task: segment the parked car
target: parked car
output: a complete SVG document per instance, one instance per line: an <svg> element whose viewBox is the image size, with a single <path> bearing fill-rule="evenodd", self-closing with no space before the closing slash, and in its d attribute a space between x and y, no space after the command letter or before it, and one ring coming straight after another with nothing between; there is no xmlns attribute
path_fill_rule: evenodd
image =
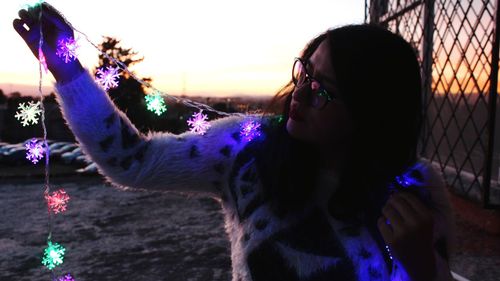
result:
<svg viewBox="0 0 500 281"><path fill-rule="evenodd" d="M86 174L93 174L97 173L97 165L94 163L92 163L86 166L86 167L75 170L79 173Z"/></svg>
<svg viewBox="0 0 500 281"><path fill-rule="evenodd" d="M5 164L14 165L18 165L27 163L28 159L26 159L26 150L24 146L16 146L18 147L13 147L7 151L4 151L2 154L1 162Z"/></svg>
<svg viewBox="0 0 500 281"><path fill-rule="evenodd" d="M54 149L50 151L51 157L53 157L57 159L61 157L61 155L65 153L73 150L79 147L78 146L78 145L74 143L69 143L65 145L64 145L61 147Z"/></svg>
<svg viewBox="0 0 500 281"><path fill-rule="evenodd" d="M64 152L66 153L61 154L61 158L64 163L67 164L71 164L78 156L82 155L81 149L82 148L78 147L73 150L69 152Z"/></svg>
<svg viewBox="0 0 500 281"><path fill-rule="evenodd" d="M49 148L51 152L60 148L61 148L66 145L71 144L73 143L67 142L55 142L51 144L50 143Z"/></svg>

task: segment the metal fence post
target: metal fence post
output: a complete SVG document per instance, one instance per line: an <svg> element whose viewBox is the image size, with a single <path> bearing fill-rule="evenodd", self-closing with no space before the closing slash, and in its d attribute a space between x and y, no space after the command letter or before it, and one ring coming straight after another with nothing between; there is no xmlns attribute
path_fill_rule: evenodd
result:
<svg viewBox="0 0 500 281"><path fill-rule="evenodd" d="M422 70L421 75L423 79L422 80L423 86L422 84L423 95L422 99L423 117L422 130L421 137L422 143L420 155L424 154L424 151L427 145L424 143L425 137L428 134L425 120L427 120L427 110L426 105L429 97L432 93L432 78L433 56L433 50L434 20L434 8L435 0L425 0L424 3L424 22L423 47Z"/></svg>
<svg viewBox="0 0 500 281"><path fill-rule="evenodd" d="M490 198L491 178L493 166L494 143L496 114L496 104L498 92L498 77L499 55L500 27L500 0L497 0L495 10L495 29L493 33L491 64L489 97L488 117L489 121L488 128L488 138L487 151L485 159L485 173L483 179L483 188L482 192L483 200L483 207L487 209L491 209L495 207L499 207L500 205L490 204Z"/></svg>

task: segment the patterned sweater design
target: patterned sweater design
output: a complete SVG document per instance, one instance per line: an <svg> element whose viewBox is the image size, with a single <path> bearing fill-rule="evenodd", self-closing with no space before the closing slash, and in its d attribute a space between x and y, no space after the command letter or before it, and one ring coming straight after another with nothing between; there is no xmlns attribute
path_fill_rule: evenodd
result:
<svg viewBox="0 0 500 281"><path fill-rule="evenodd" d="M178 135L162 132L154 132L143 135L133 126L126 116L115 107L109 97L94 81L87 71L66 85L57 84L58 100L66 120L83 150L97 164L99 171L110 182L125 189L130 188L149 190L173 190L183 192L205 193L219 200L223 210L226 230L231 244L232 281L296 280L410 280L401 266L395 261L396 269L391 271L384 261L383 254L366 228L348 225L329 216L326 210L325 193L329 188L318 188L317 200L313 202L302 213L276 217L261 196L262 187L257 174L252 154L242 153L247 143L239 137L240 125L243 121L258 117L226 117L211 122L211 127L204 136L189 132ZM424 176L425 184L429 186L433 201L438 210L435 214L435 240L446 237L445 250L449 253L454 242L452 234L453 230L452 214L442 178L429 164L419 163L418 168ZM446 258L436 252L438 275L435 280L452 280ZM335 177L327 176L321 181L325 187L335 183Z"/></svg>

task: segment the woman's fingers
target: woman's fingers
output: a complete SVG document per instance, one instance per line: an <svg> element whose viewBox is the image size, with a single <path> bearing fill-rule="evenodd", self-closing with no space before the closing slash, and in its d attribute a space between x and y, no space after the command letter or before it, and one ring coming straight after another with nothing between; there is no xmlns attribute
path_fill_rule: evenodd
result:
<svg viewBox="0 0 500 281"><path fill-rule="evenodd" d="M30 13L26 10L23 9L18 12L18 14L20 19L24 21L28 27L31 27L35 21Z"/></svg>
<svg viewBox="0 0 500 281"><path fill-rule="evenodd" d="M71 28L65 20L61 15L59 11L49 4L44 2L42 5L42 7L44 15L44 19L48 20L50 22L60 30L64 31L68 32L67 31L71 30Z"/></svg>
<svg viewBox="0 0 500 281"><path fill-rule="evenodd" d="M389 200L390 204L398 211L401 216L407 220L417 217L418 217L418 213L405 198L406 197L399 193L394 195Z"/></svg>
<svg viewBox="0 0 500 281"><path fill-rule="evenodd" d="M388 219L391 225L391 228L396 232L400 232L405 222L403 217L402 216L393 205L388 203L389 204L386 204L382 210L382 214Z"/></svg>
<svg viewBox="0 0 500 281"><path fill-rule="evenodd" d="M386 220L388 220L383 216L381 216L378 220L377 222L378 228L382 236L388 245L392 244L392 240L394 233L393 235L393 230L390 226L386 224Z"/></svg>
<svg viewBox="0 0 500 281"><path fill-rule="evenodd" d="M400 193L401 197L405 199L408 203L418 214L423 215L425 214L429 216L431 215L427 208L422 202L419 198L414 195L410 193L404 192Z"/></svg>
<svg viewBox="0 0 500 281"><path fill-rule="evenodd" d="M25 22L23 20L19 19L14 19L13 24L13 26L16 31L24 40L27 35L28 33L28 31L24 26Z"/></svg>
<svg viewBox="0 0 500 281"><path fill-rule="evenodd" d="M39 34L38 32L34 32L33 28L37 25L31 26L31 30L27 30L25 26L25 22L23 20L19 19L14 19L13 24L13 26L17 33L18 33L28 46L32 52L35 56L36 57L38 57L38 47L37 49L39 38Z"/></svg>

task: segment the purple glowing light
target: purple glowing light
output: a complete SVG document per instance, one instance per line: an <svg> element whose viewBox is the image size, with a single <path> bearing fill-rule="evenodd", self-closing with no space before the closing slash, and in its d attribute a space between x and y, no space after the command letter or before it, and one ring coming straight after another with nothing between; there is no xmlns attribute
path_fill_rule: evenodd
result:
<svg viewBox="0 0 500 281"><path fill-rule="evenodd" d="M59 40L57 46L58 44L56 55L64 59L64 62L67 63L73 60L77 60L77 53L76 53L79 46L78 46L77 42L74 38L70 37L70 38L61 39Z"/></svg>
<svg viewBox="0 0 500 281"><path fill-rule="evenodd" d="M204 114L203 115L201 110L200 112L196 113L194 113L191 119L187 120L188 125L191 127L190 131L201 135L205 134L208 129L210 128L210 124L207 120L208 116Z"/></svg>
<svg viewBox="0 0 500 281"><path fill-rule="evenodd" d="M261 136L261 125L259 122L253 121L245 121L241 126L240 135L243 139L244 140L248 142L252 140Z"/></svg>
<svg viewBox="0 0 500 281"><path fill-rule="evenodd" d="M114 88L118 86L118 81L120 74L118 73L119 69L117 66L117 68L111 67L113 66L109 66L106 68L107 69L103 68L98 69L96 76L98 76L96 79L97 82L102 85L105 90L107 90L111 88Z"/></svg>
<svg viewBox="0 0 500 281"><path fill-rule="evenodd" d="M43 158L45 151L43 144L43 142L36 140L38 139L33 138L27 143L25 145L26 151L27 149L26 159L30 160L34 164L35 164L42 158Z"/></svg>

